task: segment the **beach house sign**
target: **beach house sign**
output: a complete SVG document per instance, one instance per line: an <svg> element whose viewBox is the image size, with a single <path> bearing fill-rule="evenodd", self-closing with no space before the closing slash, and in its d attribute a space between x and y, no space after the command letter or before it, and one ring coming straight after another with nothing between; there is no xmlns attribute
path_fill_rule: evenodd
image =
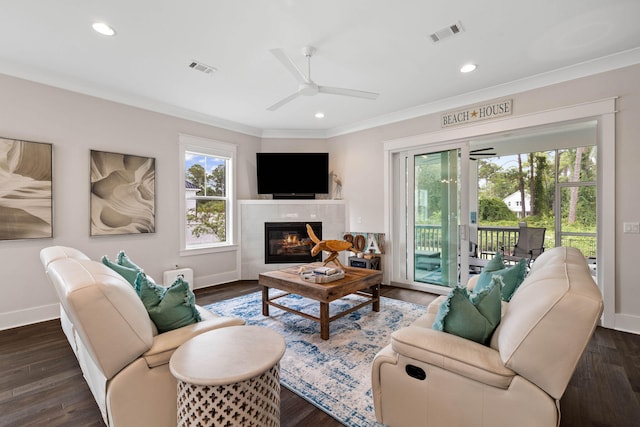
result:
<svg viewBox="0 0 640 427"><path fill-rule="evenodd" d="M508 99L486 104L471 107L461 110L446 113L441 115L441 126L442 128L470 123L483 120L492 119L500 117L507 116L512 114L512 99Z"/></svg>

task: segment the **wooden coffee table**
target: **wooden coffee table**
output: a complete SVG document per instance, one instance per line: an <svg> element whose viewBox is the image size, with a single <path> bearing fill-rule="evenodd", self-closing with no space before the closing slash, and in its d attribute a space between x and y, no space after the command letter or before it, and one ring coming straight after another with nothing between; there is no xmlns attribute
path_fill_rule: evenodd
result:
<svg viewBox="0 0 640 427"><path fill-rule="evenodd" d="M382 271L351 267L345 267L345 278L328 283L312 283L301 278L299 274L301 265L288 268L259 274L259 284L263 286L262 293L262 311L264 316L269 316L269 305L320 323L321 337L324 341L329 339L329 323L365 306L371 304L374 312L380 312L380 284L382 280ZM278 304L276 300L290 294L295 294L315 300L320 303L320 316L318 317ZM365 301L333 316L329 317L329 303L351 294L356 294L366 298ZM274 288L285 292L272 297L269 296L269 288ZM322 263L312 263L304 266L322 266ZM371 289L371 293L362 292L367 289Z"/></svg>

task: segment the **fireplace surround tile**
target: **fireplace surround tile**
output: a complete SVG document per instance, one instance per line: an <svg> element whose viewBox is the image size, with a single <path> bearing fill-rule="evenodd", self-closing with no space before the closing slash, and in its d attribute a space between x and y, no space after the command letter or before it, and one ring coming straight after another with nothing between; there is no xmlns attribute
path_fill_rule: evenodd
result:
<svg viewBox="0 0 640 427"><path fill-rule="evenodd" d="M342 234L346 229L346 202L342 200L239 200L241 224L240 222L240 256L241 280L257 280L259 273L267 271L289 267L293 264L264 264L264 222L322 222L323 232L323 239L340 239ZM346 264L346 255L341 253L341 261Z"/></svg>

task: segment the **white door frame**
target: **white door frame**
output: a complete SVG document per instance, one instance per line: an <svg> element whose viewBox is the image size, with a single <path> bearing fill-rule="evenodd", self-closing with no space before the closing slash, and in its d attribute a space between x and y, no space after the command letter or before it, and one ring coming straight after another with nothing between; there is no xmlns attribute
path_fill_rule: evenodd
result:
<svg viewBox="0 0 640 427"><path fill-rule="evenodd" d="M397 196L394 192L392 162L394 153L410 150L428 145L432 150L435 145L460 142L473 138L510 131L553 124L590 119L597 119L598 127L598 193L597 258L598 262L597 281L603 294L604 306L602 325L611 328L615 327L615 176L615 105L616 97L600 100L533 113L509 117L451 129L446 129L384 142L384 222L385 232L389 237L391 252L390 256L384 257L384 267L387 278L393 277L393 253L394 233L392 225L398 214L392 201L397 201Z"/></svg>
<svg viewBox="0 0 640 427"><path fill-rule="evenodd" d="M408 249L415 247L414 234L408 232L410 223L412 228L415 221L414 214L415 201L414 196L414 191L398 191L394 191L394 205L411 207L405 212L391 211L394 216L393 225L394 229L392 234L399 237L392 240L392 253L400 253L408 255L391 257L392 268L388 270L391 274L390 280L394 282L397 286L440 294L446 294L452 289L446 286L416 282L414 276L414 257ZM407 190L408 180L413 183L415 155L418 155L456 150L460 150L460 178L462 183L458 197L460 201L458 224L458 231L460 248L467 248L469 244L469 186L463 183L468 182L469 160L469 142L446 142L417 147L395 153L392 171L395 177L394 182L403 190ZM468 276L468 257L460 257L459 263L460 279L462 283L466 283ZM465 254L466 249L459 252Z"/></svg>

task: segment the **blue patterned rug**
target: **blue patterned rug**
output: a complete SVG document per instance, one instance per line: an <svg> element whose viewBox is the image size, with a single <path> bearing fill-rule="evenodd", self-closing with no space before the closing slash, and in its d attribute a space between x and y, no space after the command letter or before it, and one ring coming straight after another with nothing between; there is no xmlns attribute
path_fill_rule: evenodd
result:
<svg viewBox="0 0 640 427"><path fill-rule="evenodd" d="M268 327L277 331L285 337L287 350L281 362L281 384L313 404L347 426L362 427L376 426L371 389L371 366L375 354L390 342L390 333L409 324L427 310L424 306L387 298L381 298L381 312L375 313L367 306L332 322L330 326L330 339L325 341L320 338L319 323L270 306L270 317L263 316L261 310L261 292L255 293L205 306L209 310L220 315L235 316L245 319L247 324ZM278 300L282 304L318 316L319 302L295 295L289 295ZM330 316L344 310L364 298L353 295L330 304Z"/></svg>

